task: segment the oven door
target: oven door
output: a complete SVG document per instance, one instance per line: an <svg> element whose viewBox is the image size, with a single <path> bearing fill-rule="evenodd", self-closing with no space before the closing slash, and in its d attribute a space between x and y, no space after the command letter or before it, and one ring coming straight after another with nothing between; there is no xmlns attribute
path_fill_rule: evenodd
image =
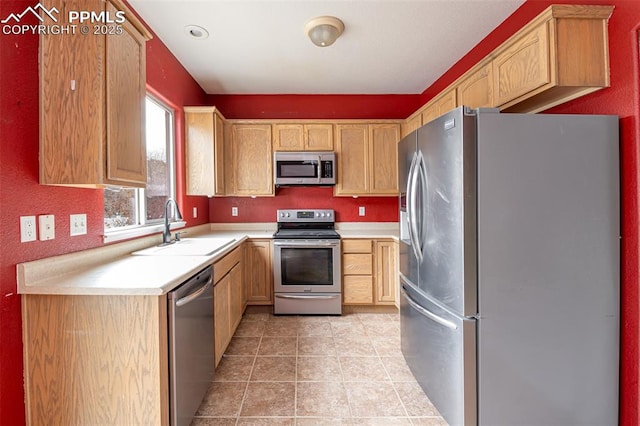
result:
<svg viewBox="0 0 640 426"><path fill-rule="evenodd" d="M340 240L274 240L274 293L341 293L341 273Z"/></svg>

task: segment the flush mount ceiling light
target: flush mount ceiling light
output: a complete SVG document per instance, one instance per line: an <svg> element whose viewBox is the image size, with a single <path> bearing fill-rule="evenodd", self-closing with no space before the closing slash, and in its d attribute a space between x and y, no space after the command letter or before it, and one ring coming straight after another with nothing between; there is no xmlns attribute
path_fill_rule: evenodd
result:
<svg viewBox="0 0 640 426"><path fill-rule="evenodd" d="M307 35L316 46L325 47L332 45L344 30L344 24L340 19L330 16L322 16L311 19L305 26L305 32Z"/></svg>
<svg viewBox="0 0 640 426"><path fill-rule="evenodd" d="M189 36L195 39L205 39L209 37L209 32L204 28L200 26L196 25L188 25L184 27L184 29L185 33Z"/></svg>

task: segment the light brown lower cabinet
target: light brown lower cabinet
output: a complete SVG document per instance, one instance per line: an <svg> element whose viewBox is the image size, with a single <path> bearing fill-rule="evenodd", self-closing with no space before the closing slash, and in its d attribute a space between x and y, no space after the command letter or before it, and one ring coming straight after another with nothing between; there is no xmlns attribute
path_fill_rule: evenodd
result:
<svg viewBox="0 0 640 426"><path fill-rule="evenodd" d="M214 349L215 365L218 365L242 317L244 308L243 293L243 264L242 260L243 254L243 247L238 247L214 264Z"/></svg>
<svg viewBox="0 0 640 426"><path fill-rule="evenodd" d="M273 283L272 260L272 245L270 240L253 239L246 242L245 253L245 287L247 304L252 305L273 305Z"/></svg>
<svg viewBox="0 0 640 426"><path fill-rule="evenodd" d="M26 421L27 425L138 425L142 424L167 425L169 412L168 403L167 296L22 295Z"/></svg>
<svg viewBox="0 0 640 426"><path fill-rule="evenodd" d="M397 254L396 243L392 240L352 239L342 239L342 259L343 301L344 305L394 305L396 301L397 285Z"/></svg>

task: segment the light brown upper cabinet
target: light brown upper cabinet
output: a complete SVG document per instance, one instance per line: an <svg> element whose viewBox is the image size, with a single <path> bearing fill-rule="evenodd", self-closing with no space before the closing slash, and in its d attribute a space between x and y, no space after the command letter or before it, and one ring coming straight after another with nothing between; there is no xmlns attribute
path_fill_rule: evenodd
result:
<svg viewBox="0 0 640 426"><path fill-rule="evenodd" d="M397 174L397 143L400 138L400 123L388 123L336 124L336 146L338 169L337 183L334 190L335 196L360 196L397 195L398 191Z"/></svg>
<svg viewBox="0 0 640 426"><path fill-rule="evenodd" d="M465 77L460 83L457 88L457 97L460 104L473 108L490 107L494 106L493 91L493 69L491 61L486 61L480 63L467 73Z"/></svg>
<svg viewBox="0 0 640 426"><path fill-rule="evenodd" d="M422 125L423 125L445 113L453 109L457 106L456 95L456 90L449 90L439 95L427 104L421 115L422 119Z"/></svg>
<svg viewBox="0 0 640 426"><path fill-rule="evenodd" d="M226 194L238 196L274 196L272 143L270 124L248 123L232 123L230 127L230 138L225 138L227 144L225 148L229 166L225 172Z"/></svg>
<svg viewBox="0 0 640 426"><path fill-rule="evenodd" d="M224 116L214 107L185 107L185 142L186 172L186 189L187 195L204 195L209 196L225 194L224 163Z"/></svg>
<svg viewBox="0 0 640 426"><path fill-rule="evenodd" d="M418 127L456 106L483 107L494 107L507 112L536 113L609 86L608 20L613 11L613 6L583 5L551 5L506 41L417 111L410 115L403 123L403 136ZM457 93L457 99L442 108L437 105L453 92Z"/></svg>
<svg viewBox="0 0 640 426"><path fill-rule="evenodd" d="M614 6L553 5L535 19L501 46L493 62L493 70L495 103L501 110L524 112L537 112L609 86L609 65L607 25Z"/></svg>
<svg viewBox="0 0 640 426"><path fill-rule="evenodd" d="M40 35L39 62L40 88L40 137L40 184L91 187L113 186L144 187L147 181L144 118L146 87L146 69L145 42L152 36L120 0L98 0L84 1L45 0L40 3L48 9L55 7L59 12L59 25L66 25L70 10L92 11L97 13L108 12L110 16L115 16L116 11L125 11L126 20L119 26L114 24L113 29L121 34L90 34Z"/></svg>
<svg viewBox="0 0 640 426"><path fill-rule="evenodd" d="M279 123L273 125L273 151L332 151L334 147L333 140L333 125L330 123Z"/></svg>

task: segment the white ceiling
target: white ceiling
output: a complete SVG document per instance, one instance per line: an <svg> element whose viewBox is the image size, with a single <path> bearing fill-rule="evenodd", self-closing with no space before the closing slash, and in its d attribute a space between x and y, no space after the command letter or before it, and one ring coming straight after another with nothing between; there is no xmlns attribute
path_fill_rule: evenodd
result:
<svg viewBox="0 0 640 426"><path fill-rule="evenodd" d="M420 94L522 4L524 0L264 0L202 0L196 1L162 0L129 0L129 4L135 9L207 93L213 94ZM337 16L345 23L345 31L333 46L322 48L314 46L304 33L304 25L309 19L323 15ZM196 40L186 34L184 27L191 24L205 27L211 35L205 40Z"/></svg>

